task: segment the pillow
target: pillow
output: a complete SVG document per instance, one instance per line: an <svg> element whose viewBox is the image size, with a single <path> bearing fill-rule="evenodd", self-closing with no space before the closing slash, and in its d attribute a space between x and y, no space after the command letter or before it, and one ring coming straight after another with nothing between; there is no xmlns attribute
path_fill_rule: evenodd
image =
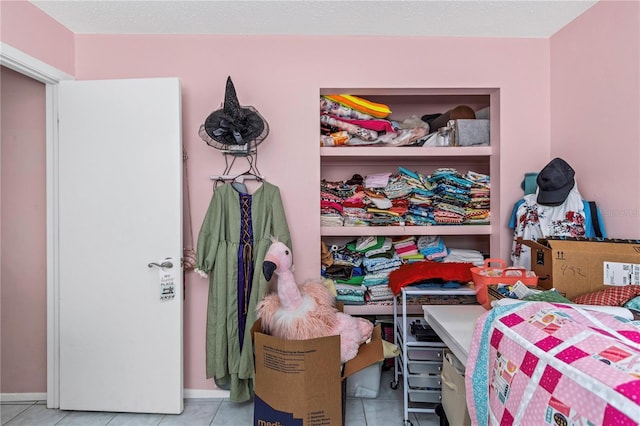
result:
<svg viewBox="0 0 640 426"><path fill-rule="evenodd" d="M542 301L554 303L573 303L572 301L566 298L560 294L555 290L547 290L533 295L527 296L522 300L529 301Z"/></svg>
<svg viewBox="0 0 640 426"><path fill-rule="evenodd" d="M356 96L344 94L338 95L326 95L325 97L333 101L367 114L377 118L387 118L391 113L391 111L387 105L373 102Z"/></svg>
<svg viewBox="0 0 640 426"><path fill-rule="evenodd" d="M640 296L637 296L630 300L625 303L624 307L629 309L633 309L637 311L640 311Z"/></svg>
<svg viewBox="0 0 640 426"><path fill-rule="evenodd" d="M623 306L626 302L635 297L640 295L640 285L626 285L628 286L612 287L597 291L585 294L572 299L574 303L590 305L615 306Z"/></svg>

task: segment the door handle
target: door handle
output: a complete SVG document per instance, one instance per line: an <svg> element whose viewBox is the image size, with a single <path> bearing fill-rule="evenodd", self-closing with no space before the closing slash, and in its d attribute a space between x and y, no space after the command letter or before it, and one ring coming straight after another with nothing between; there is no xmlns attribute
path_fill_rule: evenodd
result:
<svg viewBox="0 0 640 426"><path fill-rule="evenodd" d="M172 268L173 266L172 262L166 261L165 261L160 264L153 262L149 263L148 266L150 268L155 267L164 268L162 269L168 268Z"/></svg>

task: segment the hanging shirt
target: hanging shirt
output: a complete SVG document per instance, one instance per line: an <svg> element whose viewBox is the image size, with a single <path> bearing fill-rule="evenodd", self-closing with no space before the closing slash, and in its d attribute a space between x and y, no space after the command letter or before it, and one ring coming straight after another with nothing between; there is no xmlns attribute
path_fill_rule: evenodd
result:
<svg viewBox="0 0 640 426"><path fill-rule="evenodd" d="M591 237L595 236L593 220L598 220L602 233L602 237L606 237L604 226L598 209L597 218L592 217L587 201L583 200L580 194L576 183L568 195L564 203L554 207L537 204L537 193L526 195L515 204L509 224L510 228L514 229L514 240L512 244L511 259L513 266L531 269L531 249L527 246L517 242L517 238L534 241L540 238L554 236L577 237Z"/></svg>

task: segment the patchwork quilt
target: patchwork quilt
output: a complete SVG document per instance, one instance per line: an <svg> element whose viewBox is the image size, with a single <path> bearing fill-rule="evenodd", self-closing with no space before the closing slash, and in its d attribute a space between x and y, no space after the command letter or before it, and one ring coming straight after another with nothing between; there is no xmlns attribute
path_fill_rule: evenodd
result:
<svg viewBox="0 0 640 426"><path fill-rule="evenodd" d="M477 321L466 369L465 382L470 416L474 425L555 425L559 426L640 425L640 322L625 319L568 305L543 302L529 302L496 307L486 313Z"/></svg>

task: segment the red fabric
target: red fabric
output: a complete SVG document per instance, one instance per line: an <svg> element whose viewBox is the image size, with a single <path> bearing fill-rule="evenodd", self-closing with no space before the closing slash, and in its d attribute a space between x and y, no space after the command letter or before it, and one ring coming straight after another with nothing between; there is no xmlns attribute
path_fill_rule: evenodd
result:
<svg viewBox="0 0 640 426"><path fill-rule="evenodd" d="M640 285L626 285L628 286L612 287L579 296L573 299L573 302L579 304L593 305L610 306L623 306L626 302L635 297L640 295Z"/></svg>
<svg viewBox="0 0 640 426"><path fill-rule="evenodd" d="M397 269L393 271L389 274L389 285L395 296L399 293L403 287L428 280L439 279L443 281L456 281L466 283L473 280L470 268L475 266L471 263L455 262L445 263L429 261L421 261L402 265Z"/></svg>

